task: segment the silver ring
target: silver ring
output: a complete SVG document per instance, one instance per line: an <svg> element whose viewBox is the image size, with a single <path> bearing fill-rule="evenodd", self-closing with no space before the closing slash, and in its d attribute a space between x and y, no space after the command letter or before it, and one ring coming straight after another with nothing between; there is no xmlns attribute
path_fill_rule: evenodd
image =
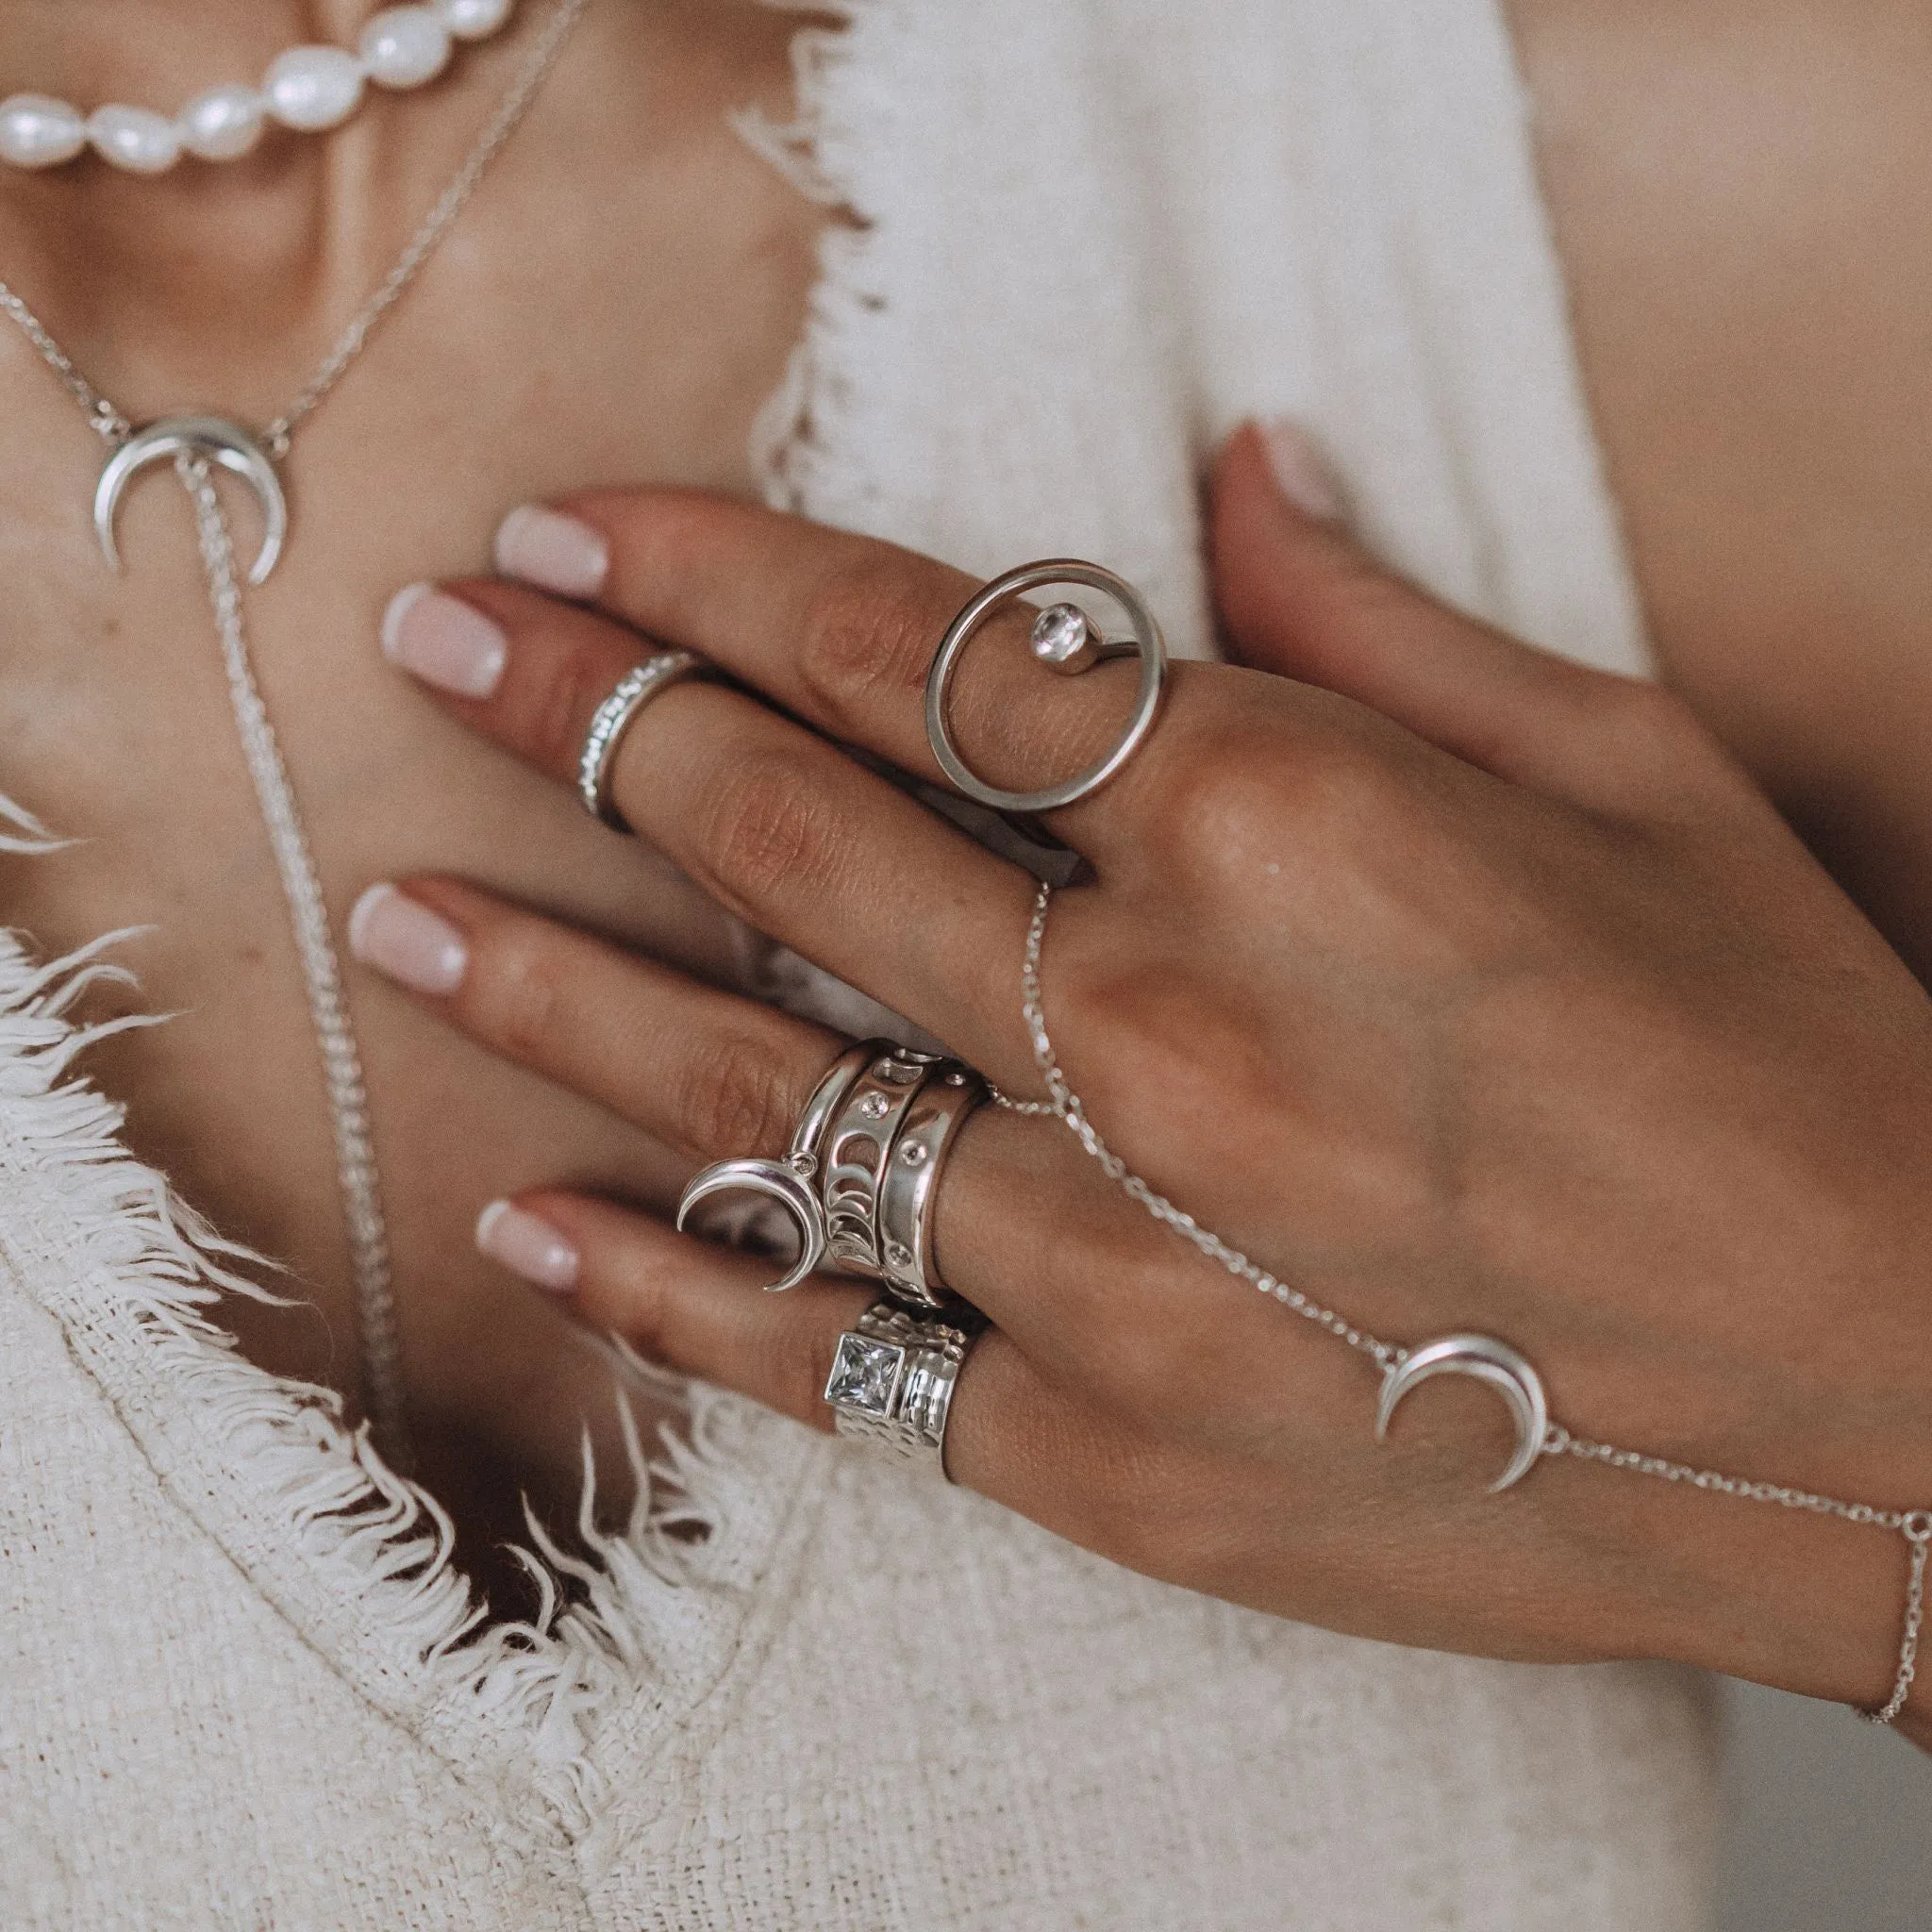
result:
<svg viewBox="0 0 1932 1932"><path fill-rule="evenodd" d="M974 800L1002 812L1034 814L1065 808L1091 794L1117 774L1148 735L1159 708L1168 662L1161 629L1141 593L1118 575L1088 562L1063 558L1022 566L989 582L954 620L935 655L925 684L925 728L934 757L952 784ZM1079 585L1106 593L1125 612L1135 635L1132 645L1106 645L1083 612L1072 605L1052 606L1036 619L1033 634L1034 656L1050 670L1075 675L1104 658L1131 650L1141 658L1140 683L1134 710L1124 735L1101 760L1065 783L1030 792L1008 791L983 782L965 763L954 742L946 713L951 683L962 653L993 613L1035 588L1062 584Z"/></svg>
<svg viewBox="0 0 1932 1932"><path fill-rule="evenodd" d="M689 651L667 647L626 673L594 712L580 755L577 783L580 799L590 815L621 833L631 830L612 801L610 784L616 755L623 737L642 708L670 686L708 670L704 660Z"/></svg>
<svg viewBox="0 0 1932 1932"><path fill-rule="evenodd" d="M878 1251L887 1291L897 1299L922 1310L941 1310L956 1306L956 1299L940 1276L934 1254L934 1229L941 1169L958 1130L974 1109L991 1098L985 1080L956 1061L934 1071L905 1113L887 1155L878 1193Z"/></svg>
<svg viewBox="0 0 1932 1932"><path fill-rule="evenodd" d="M901 1048L890 1042L874 1042L877 1054L846 1090L824 1132L819 1154L819 1194L826 1219L828 1257L838 1272L877 1282L887 1275L879 1222L879 1196L893 1145L907 1114L929 1078L945 1064L937 1057Z"/></svg>
<svg viewBox="0 0 1932 1932"><path fill-rule="evenodd" d="M750 1192L780 1207L791 1221L798 1239L798 1253L790 1270L767 1286L766 1292L781 1292L798 1285L816 1270L826 1256L830 1230L824 1206L814 1183L819 1174L821 1142L853 1086L880 1055L897 1050L891 1041L873 1041L853 1044L839 1055L816 1087L795 1126L787 1155L780 1160L753 1158L727 1159L710 1164L694 1175L681 1193L675 1218L675 1227L682 1233L694 1210L705 1201L726 1192Z"/></svg>
<svg viewBox="0 0 1932 1932"><path fill-rule="evenodd" d="M842 1437L866 1441L906 1462L930 1470L946 1480L944 1440L958 1373L983 1322L941 1322L921 1316L884 1299L861 1314L855 1329L841 1335L823 1398L835 1411L837 1432Z"/></svg>

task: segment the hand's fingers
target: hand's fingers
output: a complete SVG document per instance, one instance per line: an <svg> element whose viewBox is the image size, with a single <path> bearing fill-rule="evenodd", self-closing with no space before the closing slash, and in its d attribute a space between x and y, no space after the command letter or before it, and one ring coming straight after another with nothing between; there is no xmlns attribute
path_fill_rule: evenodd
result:
<svg viewBox="0 0 1932 1932"><path fill-rule="evenodd" d="M923 706L926 675L947 625L980 587L973 577L906 550L707 493L653 490L584 492L552 511L514 511L498 541L498 564L551 590L590 596L655 638L693 650L842 741L863 745L919 776L943 782L925 738ZM1031 613L1020 606L991 622L967 654L954 687L948 714L968 764L990 783L1008 790L1036 791L1087 767L1115 741L1131 713L1137 674L1130 663L1105 664L1074 678L1042 671L1026 647ZM1056 827L1082 850L1100 858L1109 817L1084 805L1056 817ZM574 555L602 554L599 575L553 569L555 533L573 525L589 532Z"/></svg>
<svg viewBox="0 0 1932 1932"><path fill-rule="evenodd" d="M379 885L361 896L349 925L354 957L438 1005L455 1025L493 1051L595 1101L695 1161L783 1153L797 1117L817 1082L845 1043L836 1035L752 1000L741 998L448 879L413 879L406 890Z"/></svg>
<svg viewBox="0 0 1932 1932"><path fill-rule="evenodd" d="M1010 993L1032 881L826 741L744 694L712 683L671 687L644 706L618 744L612 793L627 823L722 903L753 925L926 1028L997 1078L1021 1077L1028 1064ZM443 676L445 700L475 727L571 785L592 713L641 654L637 637L606 620L514 585L465 584L461 601L441 591L414 601L391 626L391 650L407 665ZM483 625L493 686L483 697L448 694L447 638Z"/></svg>
<svg viewBox="0 0 1932 1932"><path fill-rule="evenodd" d="M815 1428L830 1430L834 1417L823 1396L840 1338L878 1296L867 1288L817 1282L778 1296L758 1292L770 1263L691 1241L649 1217L582 1195L541 1190L487 1209L478 1228L484 1252L568 1302L580 1320L621 1336L650 1361L743 1395ZM1008 1336L995 1327L976 1338L958 1376L946 1440L947 1470L954 1479L1066 1533L1091 1537L1100 1507L1091 1498L1118 1497L1124 1470L1141 1456L1125 1430L1083 1396L1045 1379Z"/></svg>
<svg viewBox="0 0 1932 1932"><path fill-rule="evenodd" d="M1663 780L1678 781L1717 759L1691 757L1690 732L1674 725L1674 702L1654 686L1580 666L1449 610L1380 566L1328 509L1313 455L1291 429L1274 461L1262 431L1250 424L1231 439L1215 468L1211 534L1217 597L1240 661L1352 697L1468 762L1504 778L1592 808L1624 810ZM1292 496L1275 479L1285 473Z"/></svg>

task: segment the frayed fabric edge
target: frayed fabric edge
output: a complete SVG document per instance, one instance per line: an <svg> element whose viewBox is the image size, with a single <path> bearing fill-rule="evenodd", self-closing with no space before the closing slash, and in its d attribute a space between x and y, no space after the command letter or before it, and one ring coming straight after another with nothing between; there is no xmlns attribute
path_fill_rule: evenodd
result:
<svg viewBox="0 0 1932 1932"><path fill-rule="evenodd" d="M903 70L913 26L907 0L763 0L774 10L827 16L837 25L802 26L792 40L794 114L784 124L754 109L732 118L740 137L810 202L837 210L819 240L817 269L803 329L779 388L764 404L753 429L751 454L754 475L767 505L851 529L875 531L885 509L874 470L851 453L864 446L854 423L860 398L877 384L882 363L881 324L890 318L879 158L893 151L890 128L907 109L890 77Z"/></svg>
<svg viewBox="0 0 1932 1932"><path fill-rule="evenodd" d="M103 958L116 933L51 963L37 963L21 935L0 931L0 1144L20 1207L30 1183L42 1235L58 1216L59 1273L8 1253L17 1277L62 1323L71 1347L105 1390L173 1495L304 1633L333 1620L334 1660L374 1704L448 1756L483 1756L464 1768L530 1787L547 1805L552 1843L589 1833L607 1796L590 1748L595 1715L638 1688L718 1665L705 1629L724 1595L745 1593L757 1565L741 1543L767 1541L778 1502L745 1463L741 1402L702 1386L678 1385L690 1422L652 1457L619 1391L636 1502L621 1532L601 1530L593 1515L596 1472L586 1442L579 1532L588 1557L561 1551L531 1518L533 1548L516 1552L539 1589L539 1612L523 1622L483 1627L486 1610L453 1562L453 1525L432 1495L386 1467L362 1430L348 1427L335 1391L271 1375L244 1358L209 1313L224 1292L277 1300L251 1276L264 1260L224 1238L122 1143L125 1110L71 1070L86 1048L136 1020L78 1026L67 1015L89 986L130 976ZM0 797L0 839L33 823ZM8 849L45 851L57 843L35 828ZM8 1216L0 1215L0 1247L13 1245Z"/></svg>

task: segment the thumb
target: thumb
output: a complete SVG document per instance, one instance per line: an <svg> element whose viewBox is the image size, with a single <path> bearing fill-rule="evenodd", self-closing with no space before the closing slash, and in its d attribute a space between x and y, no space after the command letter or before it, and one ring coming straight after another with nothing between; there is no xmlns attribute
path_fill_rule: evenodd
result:
<svg viewBox="0 0 1932 1932"><path fill-rule="evenodd" d="M1244 425L1222 451L1212 480L1210 540L1217 599L1234 659L1351 697L1462 759L1503 778L1595 808L1630 803L1632 760L1655 695L1649 686L1570 662L1451 610L1383 568L1354 538L1341 519L1340 491L1307 438L1291 424Z"/></svg>

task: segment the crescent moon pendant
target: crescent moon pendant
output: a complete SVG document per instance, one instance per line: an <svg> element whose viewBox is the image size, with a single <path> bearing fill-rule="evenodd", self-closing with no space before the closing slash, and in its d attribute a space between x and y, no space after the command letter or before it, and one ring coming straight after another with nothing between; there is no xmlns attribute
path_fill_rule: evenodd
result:
<svg viewBox="0 0 1932 1932"><path fill-rule="evenodd" d="M701 1171L685 1189L678 1205L675 1226L684 1232L691 1214L702 1202L726 1192L749 1191L781 1206L794 1224L799 1239L799 1254L785 1276L767 1285L767 1292L779 1292L798 1285L812 1274L825 1256L828 1235L825 1212L808 1181L788 1162L751 1158L722 1161Z"/></svg>
<svg viewBox="0 0 1932 1932"><path fill-rule="evenodd" d="M1508 1489L1529 1472L1544 1450L1550 1425L1548 1400L1539 1373L1522 1353L1492 1338L1473 1334L1457 1334L1418 1346L1387 1373L1377 1407L1375 1438L1382 1441L1400 1401L1421 1382L1441 1374L1466 1374L1498 1391L1508 1407L1517 1430L1517 1448L1502 1474L1490 1487L1492 1493Z"/></svg>
<svg viewBox="0 0 1932 1932"><path fill-rule="evenodd" d="M93 521L100 546L109 565L118 571L121 561L114 529L120 501L130 482L144 469L186 453L195 454L244 479L258 499L263 525L262 541L248 578L251 585L262 584L276 565L288 533L287 497L274 464L259 441L231 423L214 417L191 416L162 420L135 432L114 451L102 471L94 497Z"/></svg>

